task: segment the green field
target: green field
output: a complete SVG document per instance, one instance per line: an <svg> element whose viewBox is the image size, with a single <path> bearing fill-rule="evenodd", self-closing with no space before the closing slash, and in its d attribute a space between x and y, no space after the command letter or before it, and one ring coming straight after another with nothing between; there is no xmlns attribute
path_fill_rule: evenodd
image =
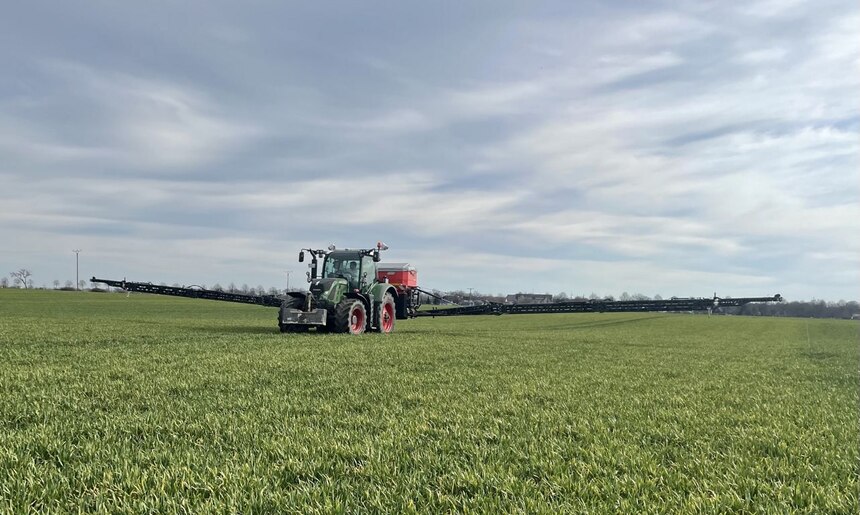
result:
<svg viewBox="0 0 860 515"><path fill-rule="evenodd" d="M649 314L572 314L400 320L393 335L280 335L272 308L140 295L0 290L0 512L86 511L373 512L435 511L524 512L661 512L860 513L860 378L857 322L843 321Z"/></svg>

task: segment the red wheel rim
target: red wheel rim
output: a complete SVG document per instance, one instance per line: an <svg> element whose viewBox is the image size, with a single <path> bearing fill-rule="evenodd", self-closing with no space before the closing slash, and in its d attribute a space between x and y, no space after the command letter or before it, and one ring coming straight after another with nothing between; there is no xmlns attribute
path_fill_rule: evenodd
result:
<svg viewBox="0 0 860 515"><path fill-rule="evenodd" d="M357 304L351 309L350 316L350 329L352 333L357 333L362 331L364 327L365 323L365 315L362 309Z"/></svg>
<svg viewBox="0 0 860 515"><path fill-rule="evenodd" d="M381 326L383 332L387 333L392 331L394 324L394 307L391 303L387 303L383 305Z"/></svg>

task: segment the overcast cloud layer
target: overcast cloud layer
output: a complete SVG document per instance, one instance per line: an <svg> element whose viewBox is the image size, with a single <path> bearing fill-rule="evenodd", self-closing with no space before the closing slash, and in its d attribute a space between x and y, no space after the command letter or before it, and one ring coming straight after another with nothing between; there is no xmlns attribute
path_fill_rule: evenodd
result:
<svg viewBox="0 0 860 515"><path fill-rule="evenodd" d="M5 6L0 33L0 272L30 267L37 285L74 278L74 248L81 248L81 275L188 284L239 283L283 286L289 269L295 286L305 269L295 261L300 246L370 246L381 239L391 246L387 260L412 262L425 288L470 288L489 293L525 291L580 294L767 295L779 292L792 299L857 299L860 285L860 12L856 1L765 1L757 2L556 2L277 3L189 2L159 7L154 2L19 2Z"/></svg>

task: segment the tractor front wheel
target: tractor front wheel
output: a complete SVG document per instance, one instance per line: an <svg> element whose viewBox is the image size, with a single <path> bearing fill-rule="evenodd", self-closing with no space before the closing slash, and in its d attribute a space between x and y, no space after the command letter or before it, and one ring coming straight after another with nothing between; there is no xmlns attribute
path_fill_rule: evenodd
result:
<svg viewBox="0 0 860 515"><path fill-rule="evenodd" d="M284 309L301 309L302 299L295 297L290 297L282 301L281 310L278 315L279 328L281 333L296 333L307 332L308 326L293 324L286 324L282 323L282 315Z"/></svg>
<svg viewBox="0 0 860 515"><path fill-rule="evenodd" d="M308 332L309 328L307 325L287 324L280 324L280 329L281 333L301 333Z"/></svg>
<svg viewBox="0 0 860 515"><path fill-rule="evenodd" d="M335 322L335 327L337 333L362 334L365 330L367 319L367 313L364 305L360 300L347 298L341 301L336 307Z"/></svg>

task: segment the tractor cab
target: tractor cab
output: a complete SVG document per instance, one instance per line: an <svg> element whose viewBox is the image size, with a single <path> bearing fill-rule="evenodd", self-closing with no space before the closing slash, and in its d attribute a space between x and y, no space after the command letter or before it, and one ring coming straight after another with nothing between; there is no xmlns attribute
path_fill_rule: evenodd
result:
<svg viewBox="0 0 860 515"><path fill-rule="evenodd" d="M326 256L322 269L322 273L321 278L325 279L336 278L341 278L346 279L350 290L363 290L366 285L375 280L376 276L376 266L372 256L358 252L350 251L333 251Z"/></svg>

